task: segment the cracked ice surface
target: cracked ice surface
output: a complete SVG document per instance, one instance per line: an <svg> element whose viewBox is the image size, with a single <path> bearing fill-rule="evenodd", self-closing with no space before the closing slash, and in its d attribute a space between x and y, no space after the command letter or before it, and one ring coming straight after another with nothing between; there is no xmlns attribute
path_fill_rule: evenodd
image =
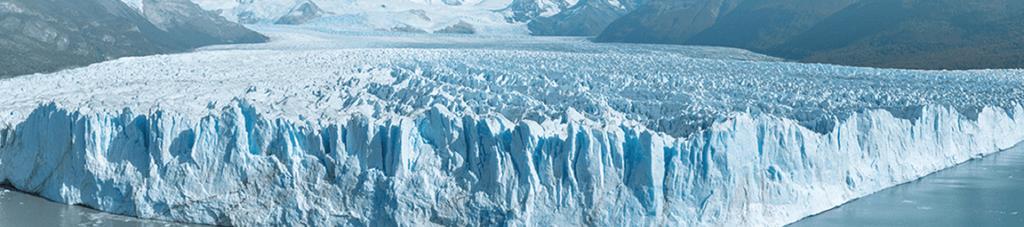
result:
<svg viewBox="0 0 1024 227"><path fill-rule="evenodd" d="M46 75L31 75L0 81L0 174L13 187L54 200L120 214L187 222L238 225L290 224L325 225L429 225L551 224L622 225L782 225L888 187L1024 141L1024 70L937 71L888 70L785 62L748 52L722 48L588 43L578 39L441 36L382 36L323 33L296 28L261 28L276 40L267 44L210 47L194 53L121 59Z"/></svg>

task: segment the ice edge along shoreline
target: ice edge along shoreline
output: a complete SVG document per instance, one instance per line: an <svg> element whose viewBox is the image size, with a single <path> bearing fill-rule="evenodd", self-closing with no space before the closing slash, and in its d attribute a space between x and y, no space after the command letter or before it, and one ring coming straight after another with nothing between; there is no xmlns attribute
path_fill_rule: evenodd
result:
<svg viewBox="0 0 1024 227"><path fill-rule="evenodd" d="M986 154L975 156L963 162L937 171L927 174L915 179L885 188L873 193L860 197L852 199L828 209L811 215L806 216L796 221L787 224L784 226L791 226L791 224L799 223L808 219L834 210L863 198L867 197L879 192L906 185L916 183L923 179L942 172L954 169L957 167L981 160L1005 152L1011 152L1015 150L1024 150L1024 141L1022 141L1016 145L1009 148Z"/></svg>
<svg viewBox="0 0 1024 227"><path fill-rule="evenodd" d="M79 204L115 214L192 223L243 225L298 223L317 225L336 224L532 224L545 223L607 225L618 224L641 225L673 224L694 225L784 225L827 210L854 199L966 162L974 157L1002 151L1024 141L1024 108L984 108L975 120L966 118L951 107L925 106L918 120L901 119L882 109L853 114L826 134L817 133L790 119L739 112L688 138L676 138L641 128L623 125L596 127L586 119L538 123L457 116L440 107L414 118L375 120L356 118L343 123L294 122L260 116L255 109L242 101L195 122L158 111L140 115L130 112L84 114L63 109L54 104L42 105L18 125L0 131L0 179L19 190L62 203Z"/></svg>

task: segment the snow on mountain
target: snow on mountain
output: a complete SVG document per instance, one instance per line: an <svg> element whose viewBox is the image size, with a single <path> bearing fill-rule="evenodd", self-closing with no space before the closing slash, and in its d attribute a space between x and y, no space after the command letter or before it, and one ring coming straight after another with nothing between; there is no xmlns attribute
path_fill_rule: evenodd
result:
<svg viewBox="0 0 1024 227"><path fill-rule="evenodd" d="M248 24L300 24L324 18L316 25L347 30L360 30L365 31L388 30L416 32L433 32L462 23L468 23L485 31L526 33L522 27L508 22L503 14L499 12L510 0L433 1L427 0L376 0L372 1L356 0L331 1L325 0L271 0L233 1L193 0L208 10L220 11L222 16L230 20Z"/></svg>
<svg viewBox="0 0 1024 227"><path fill-rule="evenodd" d="M143 7L144 3L142 3L146 0L120 0L130 7L138 11L143 11Z"/></svg>
<svg viewBox="0 0 1024 227"><path fill-rule="evenodd" d="M416 36L362 37L299 32L284 35L264 30L276 43L208 48L194 53L120 59L52 74L24 76L0 81L0 178L15 188L58 201L126 215L188 222L247 226L277 224L326 226L345 225L575 225L768 226L785 224L879 190L1024 141L1024 72L1018 70L922 71L877 69L756 60L756 55L732 49L589 43L571 39L472 38L463 36ZM400 40L392 45L364 42L379 39Z"/></svg>
<svg viewBox="0 0 1024 227"><path fill-rule="evenodd" d="M560 18L542 22L534 33L551 34L560 34L559 31L572 25L591 27L587 32L597 34L590 30L601 29L613 20L631 10L637 3L633 0L623 2L619 0L592 0L588 1L570 0L315 0L258 0L244 1L222 0L192 0L207 10L216 11L229 20L247 24L303 24L309 22L317 22L316 26L335 28L344 30L377 31L433 32L442 31L453 26L471 27L474 33L501 34L527 34L531 33L526 24L540 18ZM556 21L564 21L569 25L555 24ZM138 0L122 0L128 2Z"/></svg>
<svg viewBox="0 0 1024 227"><path fill-rule="evenodd" d="M610 0L606 1L582 1L575 5L555 15L544 17L535 17L527 24L532 35L575 36L595 36L599 34L613 22L617 19L632 11L644 1L640 0Z"/></svg>
<svg viewBox="0 0 1024 227"><path fill-rule="evenodd" d="M549 17L554 16L560 13L564 10L576 6L580 0L513 0L505 9L512 13L515 20L524 21L528 21L538 17Z"/></svg>

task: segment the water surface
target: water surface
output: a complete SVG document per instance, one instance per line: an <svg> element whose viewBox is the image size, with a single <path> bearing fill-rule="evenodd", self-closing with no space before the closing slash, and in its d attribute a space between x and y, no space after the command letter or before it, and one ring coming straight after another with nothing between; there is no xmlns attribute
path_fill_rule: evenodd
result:
<svg viewBox="0 0 1024 227"><path fill-rule="evenodd" d="M111 227L133 227L137 226L146 227L171 226L199 226L135 218L105 213L79 206L72 206L56 203L32 195L0 188L0 226L88 226Z"/></svg>
<svg viewBox="0 0 1024 227"><path fill-rule="evenodd" d="M929 227L950 226L1024 226L1024 145L1019 145L1012 149L966 163L925 177L916 181L890 188L857 200L815 216L807 218L791 225L795 227L862 226L925 226Z"/></svg>

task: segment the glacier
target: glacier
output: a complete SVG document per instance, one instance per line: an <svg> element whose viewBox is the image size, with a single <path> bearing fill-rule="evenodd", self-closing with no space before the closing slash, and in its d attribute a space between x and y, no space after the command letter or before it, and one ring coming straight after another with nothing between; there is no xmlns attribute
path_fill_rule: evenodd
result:
<svg viewBox="0 0 1024 227"><path fill-rule="evenodd" d="M194 223L247 226L274 225L350 226L469 225L780 226L871 193L1024 142L1024 70L928 71L877 69L786 62L737 49L626 44L593 44L582 39L400 35L384 38L274 26L257 29L273 37L270 43L210 47L191 53L125 58L59 72L0 79L0 179L9 187L56 201L130 216Z"/></svg>
<svg viewBox="0 0 1024 227"><path fill-rule="evenodd" d="M361 31L396 31L442 33L448 28L462 24L470 29L469 33L498 34L530 34L525 24L534 18L554 16L575 6L578 1L574 0L445 0L441 1L419 0L257 0L243 1L221 0L190 0L207 10L218 12L226 19L245 24L312 24L318 27L333 27L337 29ZM121 0L131 4L141 0ZM291 18L301 18L296 21Z"/></svg>
<svg viewBox="0 0 1024 227"><path fill-rule="evenodd" d="M277 24L307 25L353 31L395 31L419 33L446 33L506 35L511 34L525 35L594 36L597 29L603 28L616 18L640 6L643 1L629 0L593 0L587 1L569 0L385 0L186 0L190 1L231 21L254 25ZM155 0L120 0L141 11L144 5L153 4Z"/></svg>

